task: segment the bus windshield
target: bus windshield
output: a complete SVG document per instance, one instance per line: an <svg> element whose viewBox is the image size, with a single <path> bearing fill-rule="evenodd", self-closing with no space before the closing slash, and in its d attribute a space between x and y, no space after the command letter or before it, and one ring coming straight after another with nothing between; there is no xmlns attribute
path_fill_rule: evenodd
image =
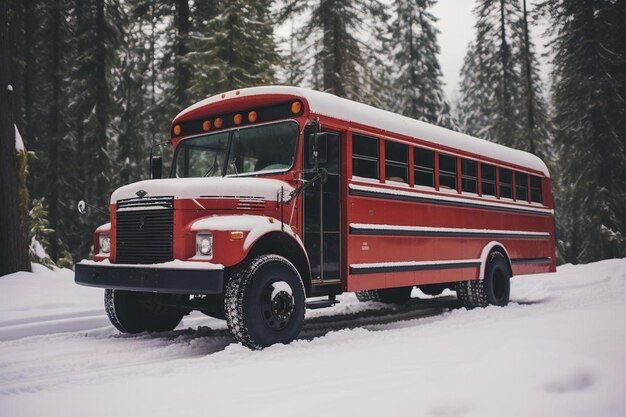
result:
<svg viewBox="0 0 626 417"><path fill-rule="evenodd" d="M223 132L219 132L183 140L177 145L173 177L208 177L235 176L247 174L281 172L291 169L295 161L299 128L296 122L291 121L244 128Z"/></svg>

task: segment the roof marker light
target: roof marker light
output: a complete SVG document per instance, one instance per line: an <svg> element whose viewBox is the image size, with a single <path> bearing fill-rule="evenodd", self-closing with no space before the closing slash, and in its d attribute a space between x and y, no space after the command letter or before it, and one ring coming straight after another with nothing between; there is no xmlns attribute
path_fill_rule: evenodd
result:
<svg viewBox="0 0 626 417"><path fill-rule="evenodd" d="M239 113L234 115L233 120L234 124L237 125L241 124L241 123L243 119L242 114Z"/></svg>
<svg viewBox="0 0 626 417"><path fill-rule="evenodd" d="M202 127L203 131L209 131L211 127L211 122L208 120L207 120L203 122Z"/></svg>
<svg viewBox="0 0 626 417"><path fill-rule="evenodd" d="M255 111L250 111L248 115L248 121L251 122L256 122L257 118L257 112Z"/></svg>
<svg viewBox="0 0 626 417"><path fill-rule="evenodd" d="M174 135L178 136L179 135L181 134L182 129L180 125L178 124L174 126L173 131Z"/></svg>
<svg viewBox="0 0 626 417"><path fill-rule="evenodd" d="M294 101L291 105L291 110L293 114L296 114L300 112L302 107L302 104L298 101Z"/></svg>
<svg viewBox="0 0 626 417"><path fill-rule="evenodd" d="M215 128L219 128L218 129L222 127L223 122L221 118L217 118L214 120L214 124Z"/></svg>

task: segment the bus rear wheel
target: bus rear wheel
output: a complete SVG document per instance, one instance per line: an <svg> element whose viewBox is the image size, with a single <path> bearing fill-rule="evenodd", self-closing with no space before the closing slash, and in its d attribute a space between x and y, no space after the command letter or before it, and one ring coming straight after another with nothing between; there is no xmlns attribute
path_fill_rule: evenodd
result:
<svg viewBox="0 0 626 417"><path fill-rule="evenodd" d="M485 275L483 280L464 281L457 283L457 295L459 300L463 306L469 309L480 307L485 307L489 305L504 306L508 305L510 294L510 281L511 275L506 258L500 251L495 251L490 254L485 271Z"/></svg>
<svg viewBox="0 0 626 417"><path fill-rule="evenodd" d="M303 283L299 273L290 261L278 255L260 255L231 273L226 287L225 302L225 310L228 327L235 339L247 347L256 350L278 343L290 343L298 336L304 321L306 297Z"/></svg>
<svg viewBox="0 0 626 417"><path fill-rule="evenodd" d="M171 331L178 326L183 316L189 312L182 306L189 297L185 295L169 294L161 294L120 290L106 289L104 297L106 313L111 323L122 333L130 333Z"/></svg>
<svg viewBox="0 0 626 417"><path fill-rule="evenodd" d="M362 302L371 301L389 304L401 305L407 303L409 300L413 287L399 287L397 288L391 288L370 290L356 291L355 294L358 300Z"/></svg>

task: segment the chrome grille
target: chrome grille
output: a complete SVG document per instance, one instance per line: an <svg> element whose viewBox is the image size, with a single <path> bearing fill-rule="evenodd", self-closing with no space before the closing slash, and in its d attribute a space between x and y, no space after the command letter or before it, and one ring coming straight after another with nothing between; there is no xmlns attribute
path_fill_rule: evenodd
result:
<svg viewBox="0 0 626 417"><path fill-rule="evenodd" d="M136 263L141 264L147 264L165 262L173 260L173 197L148 197L144 198L121 200L117 202L116 219L116 262L124 264Z"/></svg>

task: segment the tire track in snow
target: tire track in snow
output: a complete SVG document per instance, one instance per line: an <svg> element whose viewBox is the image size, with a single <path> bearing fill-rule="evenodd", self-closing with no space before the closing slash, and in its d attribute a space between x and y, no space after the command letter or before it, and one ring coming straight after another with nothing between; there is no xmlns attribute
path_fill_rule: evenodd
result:
<svg viewBox="0 0 626 417"><path fill-rule="evenodd" d="M133 335L109 334L110 328L59 334L50 334L0 343L0 358L9 356L2 353L5 349L9 351L18 348L24 353L21 359L14 356L10 362L0 359L0 396L51 389L61 384L96 381L108 378L120 378L139 373L154 374L169 372L177 366L176 361L192 361L222 351L234 341L227 328L213 329L203 325L199 327L159 333ZM400 322L406 322L406 327L419 325L422 319L438 316L457 306L455 297L441 297L427 300L414 300L405 306L391 307L377 303L364 303L358 305L359 311L335 313L330 309L305 321L299 340L312 340L323 337L330 332L358 328L367 328L374 331L396 328ZM49 353L41 353L41 342L49 346ZM34 364L32 360L34 352L40 352L40 359ZM202 320L189 320L193 323ZM164 365L155 368L155 364Z"/></svg>

